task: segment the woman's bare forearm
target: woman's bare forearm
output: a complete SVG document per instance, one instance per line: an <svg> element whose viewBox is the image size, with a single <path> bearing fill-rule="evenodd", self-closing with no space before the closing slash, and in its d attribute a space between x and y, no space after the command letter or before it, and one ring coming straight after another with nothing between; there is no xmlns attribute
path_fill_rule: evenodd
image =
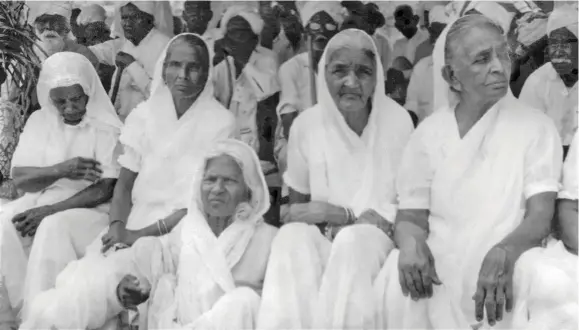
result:
<svg viewBox="0 0 579 330"><path fill-rule="evenodd" d="M118 179L114 189L113 198L111 204L111 209L109 218L111 223L114 221L121 221L126 225L128 218L132 208L132 190L138 174L125 168L122 168L119 175L119 179Z"/></svg>
<svg viewBox="0 0 579 330"><path fill-rule="evenodd" d="M56 203L50 206L57 212L60 212L71 209L80 208L93 208L107 202L112 198L115 185L117 179L102 179L69 198L63 201Z"/></svg>
<svg viewBox="0 0 579 330"><path fill-rule="evenodd" d="M499 244L514 254L515 260L526 251L534 247L540 246L545 238L550 234L551 230L552 220L554 216L556 192L547 192L538 194L529 198L526 204L526 212L523 221L505 238Z"/></svg>
<svg viewBox="0 0 579 330"><path fill-rule="evenodd" d="M40 191L50 186L55 182L64 177L63 171L60 168L59 164L45 167L15 167L13 170L13 181L17 189L31 193Z"/></svg>
<svg viewBox="0 0 579 330"><path fill-rule="evenodd" d="M417 241L426 242L429 234L429 225L428 223L429 211L424 209L405 209L401 210L398 210L395 221L394 238L395 243L398 248L401 248L408 244L412 244Z"/></svg>
<svg viewBox="0 0 579 330"><path fill-rule="evenodd" d="M159 224L156 222L153 224L140 230L139 231L139 237L158 237L164 234L158 230L160 229L164 232L165 231L169 232L173 230L177 225L185 216L187 213L187 209L179 209L167 217L162 220L164 224Z"/></svg>
<svg viewBox="0 0 579 330"><path fill-rule="evenodd" d="M576 255L578 254L578 200L571 200L563 199L558 201L558 218L559 226L561 233L561 239L568 250Z"/></svg>

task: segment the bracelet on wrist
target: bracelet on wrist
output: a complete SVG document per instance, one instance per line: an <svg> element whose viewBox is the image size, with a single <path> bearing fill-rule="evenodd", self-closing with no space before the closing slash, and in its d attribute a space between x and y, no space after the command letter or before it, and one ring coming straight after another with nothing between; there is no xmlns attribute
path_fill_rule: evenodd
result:
<svg viewBox="0 0 579 330"><path fill-rule="evenodd" d="M120 220L116 219L118 220L112 220L114 221L110 222L109 226L110 228L113 224L118 222L126 225L126 223L124 221Z"/></svg>

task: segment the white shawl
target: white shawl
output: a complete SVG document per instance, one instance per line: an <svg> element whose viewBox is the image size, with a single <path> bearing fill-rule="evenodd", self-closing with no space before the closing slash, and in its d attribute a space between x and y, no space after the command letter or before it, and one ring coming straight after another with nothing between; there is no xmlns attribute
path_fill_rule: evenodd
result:
<svg viewBox="0 0 579 330"><path fill-rule="evenodd" d="M169 48L181 34L170 41L160 57L156 66L152 84L152 92L150 98L135 109L127 118L126 125L135 128L124 130L120 138L123 144L138 150L145 149L138 175L133 188L133 204L166 206L158 208L164 215L177 209L186 208L189 202L187 194L192 179L206 149L215 140L230 137L234 131L234 119L230 112L213 98L212 69L211 65L205 87L194 103L182 116L178 118L170 91L162 77L163 65ZM149 224L134 225L133 221L143 221L134 217L143 215L132 211L128 225L132 228L140 228ZM207 47L210 63L212 58L211 48L203 41ZM203 40L199 35L189 34L196 37Z"/></svg>
<svg viewBox="0 0 579 330"><path fill-rule="evenodd" d="M214 303L224 294L234 289L235 285L231 270L239 261L243 255L255 232L258 225L263 221L262 216L267 212L270 204L266 181L262 173L259 160L253 149L244 143L236 140L228 139L216 143L207 155L192 187L192 197L186 218L182 220L183 224L181 234L182 244L177 275L178 283L175 292L175 301L164 314L166 318L160 320L159 328L170 328L175 320L182 326L192 323L205 312L211 309ZM235 159L242 170L245 182L251 192L251 201L238 205L234 221L217 238L210 228L205 217L200 192L201 183L203 179L203 172L209 159L222 155L228 155Z"/></svg>
<svg viewBox="0 0 579 330"><path fill-rule="evenodd" d="M393 220L397 211L395 193L394 178L405 145L414 129L408 112L385 94L382 64L379 60L377 49L371 37L361 30L349 29L336 34L329 42L319 64L317 80L318 104L302 113L293 124L288 147L289 167L292 167L291 150L300 144L304 148L308 148L309 180L309 188L312 200L325 201L333 204L352 208L356 215L360 215L364 210L372 208L387 219ZM363 49L371 49L376 57L376 85L372 101L372 110L363 133L360 137L351 130L336 105L329 91L325 76L327 61L333 51L346 45ZM306 144L295 140L306 134L311 134L315 137ZM284 177L289 186L296 189L291 179L291 174L286 173Z"/></svg>

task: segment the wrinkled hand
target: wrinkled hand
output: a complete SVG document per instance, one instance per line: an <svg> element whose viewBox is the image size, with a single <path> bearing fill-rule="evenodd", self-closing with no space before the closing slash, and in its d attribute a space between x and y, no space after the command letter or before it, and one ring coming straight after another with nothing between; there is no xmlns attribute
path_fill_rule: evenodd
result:
<svg viewBox="0 0 579 330"><path fill-rule="evenodd" d="M312 201L307 203L299 203L290 205L290 209L287 216L283 222L285 223L294 222L298 222L310 224L310 225L328 222L336 215L339 217L343 215L343 209L325 202Z"/></svg>
<svg viewBox="0 0 579 330"><path fill-rule="evenodd" d="M126 229L125 225L119 222L115 222L110 226L108 231L102 238L102 242L103 246L101 252L104 253L116 244L124 244L131 247L134 243L140 236L138 232Z"/></svg>
<svg viewBox="0 0 579 330"><path fill-rule="evenodd" d="M55 211L49 206L43 206L36 208L30 209L26 211L16 215L12 220L15 227L20 233L22 237L28 236L33 237L41 221L45 218L55 213Z"/></svg>
<svg viewBox="0 0 579 330"><path fill-rule="evenodd" d="M434 258L426 242L422 241L415 241L400 248L400 253L398 262L399 276L400 284L404 295L406 296L410 293L413 300L432 297L433 291L433 284L438 285L442 284L438 277L435 268L435 263Z"/></svg>
<svg viewBox="0 0 579 330"><path fill-rule="evenodd" d="M391 236L393 228L393 224L379 214L373 209L368 209L363 212L357 219L356 224L368 224L373 225L377 227L385 233L386 235Z"/></svg>
<svg viewBox="0 0 579 330"><path fill-rule="evenodd" d="M118 52L116 56L115 62L116 66L120 69L124 69L134 62L135 62L135 58L131 55L127 53L123 52Z"/></svg>
<svg viewBox="0 0 579 330"><path fill-rule="evenodd" d="M477 283L477 290L473 298L475 302L475 314L477 321L481 322L484 318L484 309L486 308L487 319L490 326L494 326L497 321L501 321L503 317L503 310L510 312L513 306L513 285L512 281L514 269L514 262L509 254L508 250L501 246L494 246L487 254L484 259L479 273L479 277Z"/></svg>
<svg viewBox="0 0 579 330"><path fill-rule="evenodd" d="M59 164L58 168L61 173L63 177L68 178L74 180L86 180L92 182L96 182L101 178L102 174L101 164L97 161L93 159L77 157Z"/></svg>
<svg viewBox="0 0 579 330"><path fill-rule="evenodd" d="M135 276L131 275L126 275L120 282L117 287L117 296L124 307L128 309L133 309L147 300L149 297L151 289L149 283L139 281Z"/></svg>

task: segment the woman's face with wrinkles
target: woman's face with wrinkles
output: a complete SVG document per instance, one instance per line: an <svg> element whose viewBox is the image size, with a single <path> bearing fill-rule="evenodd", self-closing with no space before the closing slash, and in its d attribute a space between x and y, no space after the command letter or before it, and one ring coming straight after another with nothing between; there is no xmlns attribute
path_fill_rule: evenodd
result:
<svg viewBox="0 0 579 330"><path fill-rule="evenodd" d="M204 211L210 216L219 217L226 217L234 215L237 207L240 203L248 201L249 191L244 179L242 170L238 164L231 156L226 155L222 155L211 159L208 161L201 186L201 197Z"/></svg>
<svg viewBox="0 0 579 330"><path fill-rule="evenodd" d="M325 78L330 93L336 105L341 112L355 112L364 110L367 106L373 96L377 81L376 62L369 50L361 49L356 49L349 47L343 47L334 51L329 55L326 67Z"/></svg>
<svg viewBox="0 0 579 330"><path fill-rule="evenodd" d="M49 92L49 96L51 101L58 111L67 125L76 125L81 122L86 113L86 108L89 98L85 93L81 85L75 84L76 85L58 87L52 88Z"/></svg>
<svg viewBox="0 0 579 330"><path fill-rule="evenodd" d="M196 98L204 89L208 79L209 69L209 59L208 52L199 45L195 45L184 37L179 37L169 46L164 64L163 76L164 80L174 97L181 98Z"/></svg>

